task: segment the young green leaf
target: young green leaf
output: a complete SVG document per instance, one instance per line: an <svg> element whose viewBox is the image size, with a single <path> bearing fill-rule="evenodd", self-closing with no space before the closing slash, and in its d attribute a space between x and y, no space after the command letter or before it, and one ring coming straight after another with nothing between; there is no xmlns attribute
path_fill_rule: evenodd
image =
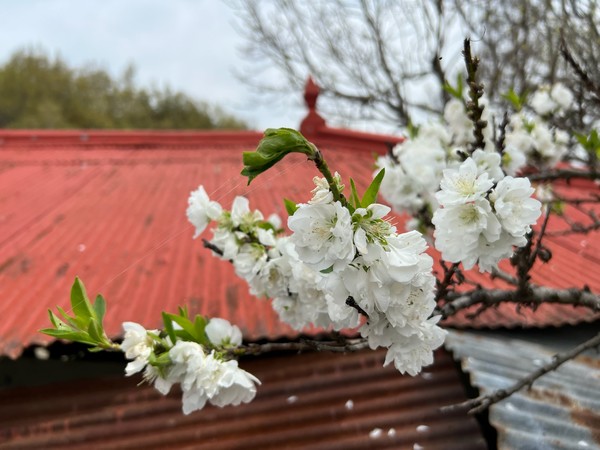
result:
<svg viewBox="0 0 600 450"><path fill-rule="evenodd" d="M199 338L199 343L203 345L208 345L209 343L205 331L206 326L208 322L206 318L200 315L196 315L194 322L194 326L195 328L196 334Z"/></svg>
<svg viewBox="0 0 600 450"><path fill-rule="evenodd" d="M360 203L363 208L367 207L375 202L378 194L381 183L385 175L385 168L382 168L375 177L366 191Z"/></svg>
<svg viewBox="0 0 600 450"><path fill-rule="evenodd" d="M283 199L286 210L289 216L291 216L297 211L298 207L298 205L294 202L286 198Z"/></svg>
<svg viewBox="0 0 600 450"><path fill-rule="evenodd" d="M163 312L162 311L162 316L165 329L172 343L175 344L177 340L171 317L167 313Z"/></svg>
<svg viewBox="0 0 600 450"><path fill-rule="evenodd" d="M444 83L443 88L444 90L454 97L460 100L463 100L463 78L461 73L458 73L457 78L457 83L456 87L454 87L447 81Z"/></svg>
<svg viewBox="0 0 600 450"><path fill-rule="evenodd" d="M98 294L96 298L94 305L93 303L93 307L95 314L95 318L101 326L106 312L106 302L102 295Z"/></svg>
<svg viewBox="0 0 600 450"><path fill-rule="evenodd" d="M256 177L270 168L290 153L302 153L310 156L314 155L315 151L314 146L304 138L301 133L295 130L287 128L281 128L277 129L267 129L257 148L254 152L243 152L243 161L244 167L241 174L248 177L248 185Z"/></svg>
<svg viewBox="0 0 600 450"><path fill-rule="evenodd" d="M180 336L185 340L189 340L194 341L200 343L200 336L196 335L196 330L193 323L186 317L181 316L167 313L167 315L171 318L173 322L178 324L183 330L176 330L175 333Z"/></svg>
<svg viewBox="0 0 600 450"><path fill-rule="evenodd" d="M351 203L354 207L355 209L361 207L361 202L353 179L351 178L350 177L351 191Z"/></svg>
<svg viewBox="0 0 600 450"><path fill-rule="evenodd" d="M40 330L40 332L56 338L61 339L92 345L96 345L96 342L91 338L87 332L79 331L75 331L63 329L55 329L49 328Z"/></svg>
<svg viewBox="0 0 600 450"><path fill-rule="evenodd" d="M76 277L73 285L71 291L71 306L74 313L77 318L82 318L84 323L86 319L89 320L94 314L92 306L87 296L84 285L78 277Z"/></svg>
<svg viewBox="0 0 600 450"><path fill-rule="evenodd" d="M502 95L502 99L503 98L510 102L513 107L516 111L520 111L523 107L526 101L526 96L517 94L512 88L506 93Z"/></svg>

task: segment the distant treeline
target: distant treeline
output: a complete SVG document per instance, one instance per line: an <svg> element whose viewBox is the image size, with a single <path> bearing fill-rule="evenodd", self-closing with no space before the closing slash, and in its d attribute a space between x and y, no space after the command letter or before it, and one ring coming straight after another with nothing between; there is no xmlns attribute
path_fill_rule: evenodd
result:
<svg viewBox="0 0 600 450"><path fill-rule="evenodd" d="M15 53L6 64L0 67L0 128L53 128L130 129L210 129L215 128L242 129L247 127L244 122L223 112L220 108L194 99L183 93L165 89L152 88L148 89L136 87L134 83L134 68L128 68L118 80L110 76L105 70L97 68L74 69L70 67L59 57L51 58L41 50L23 50Z"/></svg>

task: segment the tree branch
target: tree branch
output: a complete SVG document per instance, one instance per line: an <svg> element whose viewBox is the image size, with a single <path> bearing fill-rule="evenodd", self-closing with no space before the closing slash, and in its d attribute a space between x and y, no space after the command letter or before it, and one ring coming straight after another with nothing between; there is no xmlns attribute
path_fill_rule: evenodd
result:
<svg viewBox="0 0 600 450"><path fill-rule="evenodd" d="M480 396L458 404L448 406L441 408L441 412L452 412L458 410L467 410L469 414L474 414L479 413L513 394L526 386L530 388L535 381L544 375L556 369L564 363L572 359L587 350L600 346L600 333L594 337L567 352L555 354L550 362L518 381L510 387L506 389L499 389L489 394Z"/></svg>
<svg viewBox="0 0 600 450"><path fill-rule="evenodd" d="M600 180L600 172L592 171L585 171L570 169L558 169L554 170L526 175L532 181L548 181L563 180L568 181L572 179L579 179Z"/></svg>
<svg viewBox="0 0 600 450"><path fill-rule="evenodd" d="M327 351L337 353L341 353L358 351L368 347L368 343L366 339L343 339L335 341L331 340L323 341L305 339L295 342L285 342L279 343L271 342L262 344L252 343L246 344L231 350L232 355L236 356L249 355L258 355L272 352L289 351Z"/></svg>
<svg viewBox="0 0 600 450"><path fill-rule="evenodd" d="M482 289L476 289L469 292L457 293L449 293L446 297L447 303L436 310L435 314L441 314L444 319L454 315L460 311L471 307L475 305L484 305L488 307L494 306L504 303L513 303L525 305L537 306L548 303L561 304L586 307L595 312L600 312L600 296L591 292L587 286L581 288L557 289L546 287L534 286L530 288L527 296L523 296L516 290L506 290L494 289L490 290Z"/></svg>

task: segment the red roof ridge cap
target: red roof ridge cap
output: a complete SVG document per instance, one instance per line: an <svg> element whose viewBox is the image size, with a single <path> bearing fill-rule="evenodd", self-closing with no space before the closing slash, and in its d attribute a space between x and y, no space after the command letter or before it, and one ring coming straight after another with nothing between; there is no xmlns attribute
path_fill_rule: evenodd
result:
<svg viewBox="0 0 600 450"><path fill-rule="evenodd" d="M140 146L218 144L250 144L255 145L263 135L259 131L237 130L84 130L56 130L34 129L10 130L2 129L0 133L0 147L25 147L72 146Z"/></svg>

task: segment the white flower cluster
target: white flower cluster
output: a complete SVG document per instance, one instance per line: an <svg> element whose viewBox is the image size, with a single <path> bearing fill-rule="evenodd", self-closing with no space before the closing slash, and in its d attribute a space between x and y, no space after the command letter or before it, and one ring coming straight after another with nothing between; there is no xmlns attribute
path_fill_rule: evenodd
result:
<svg viewBox="0 0 600 450"><path fill-rule="evenodd" d="M456 169L446 169L436 197L441 207L433 214L432 222L435 226L435 247L441 252L444 259L451 262L461 262L466 270L478 264L480 271L491 271L502 258L510 257L513 252L513 246L524 246L527 241L525 236L541 214L541 202L530 197L534 191L527 178L514 178L510 176L495 177L502 174L499 165L500 158L497 154L497 164L483 167L474 161L480 156L481 149L473 153L473 158L469 158Z"/></svg>
<svg viewBox="0 0 600 450"><path fill-rule="evenodd" d="M301 204L287 222L292 236L281 236L276 226L270 226L259 211L250 212L246 200L239 197L234 200L231 213L222 211L211 243L222 252L222 258L232 261L238 275L247 281L253 294L273 298L273 307L284 321L299 330L310 325L336 329L360 327L360 332L372 348L383 346L388 348L386 365L393 361L399 371L416 375L422 366L432 363L432 351L443 343L445 332L436 325L439 317L431 318L435 305L432 259L424 253L427 246L420 233L414 232L398 235L394 227L384 219L391 208L374 203L366 207L350 208L335 200L325 179L315 178L313 197L307 204ZM207 212L195 211L199 204L190 202L188 217L205 217ZM336 184L343 189L336 173ZM205 200L203 208L211 203ZM197 190L191 197L198 197Z"/></svg>
<svg viewBox="0 0 600 450"><path fill-rule="evenodd" d="M141 325L131 322L123 322L124 338L121 348L127 358L133 361L126 366L126 375L129 376L144 370L144 378L148 381L154 383L155 388L165 396L173 385L179 383L183 393L183 412L187 414L203 408L207 402L217 406L237 405L251 401L256 393L256 384L260 384L259 380L251 374L239 368L237 361L227 359L222 349L239 346L242 341L241 331L224 319L214 318L206 325L205 332L211 348L206 347L196 342L184 340L178 340L173 344L168 337L161 337L156 330L147 330Z"/></svg>
<svg viewBox="0 0 600 450"><path fill-rule="evenodd" d="M550 125L542 116L563 113L571 107L574 95L562 85L558 83L551 88L543 87L532 96L531 101L535 115L522 111L513 115L504 130L504 147L501 155L496 149L493 117L484 98L479 103L485 106L482 117L489 125L483 129L485 148L476 150L464 161L473 138L473 124L468 118L464 102L454 99L447 104L444 113L444 123L422 126L415 137L396 146L391 155L379 158L377 166L386 168L386 177L381 187L381 193L397 211L407 213L414 217L407 224L414 228L426 228L432 223L435 227L435 245L447 261L462 262L466 270L478 264L480 271L490 271L501 259L512 255L513 247L526 244L526 235L540 215L540 203L530 197L534 190L527 179L514 177L527 164L540 168L547 168L559 162L568 150L569 138L566 133Z"/></svg>
<svg viewBox="0 0 600 450"><path fill-rule="evenodd" d="M442 123L432 123L421 126L415 136L397 145L389 156L380 157L377 162L378 168L386 168L386 176L381 187L381 193L396 211L407 213L418 219L431 216L440 206L434 195L438 190L445 169L456 169L461 163L468 147L473 140L473 125L468 117L464 103L456 98L446 104ZM499 165L494 139L500 132L494 132L492 112L486 99L480 99L480 104L484 105L482 119L489 123L483 131L485 145L481 152L471 156L481 169L487 168L497 172L488 175L499 182L503 173L514 176L528 164L543 168L556 164L567 152L569 139L566 133L550 125L541 117L551 113L559 114L572 107L573 94L560 83L551 88L543 87L532 96L531 103L536 115L529 114L523 111L512 116L505 130L505 145Z"/></svg>
<svg viewBox="0 0 600 450"><path fill-rule="evenodd" d="M535 112L541 116L545 116L552 113L563 113L571 108L574 100L574 97L571 91L561 83L557 83L552 86L542 86L535 92L531 99L531 105Z"/></svg>
<svg viewBox="0 0 600 450"><path fill-rule="evenodd" d="M569 138L568 134L562 130L550 127L540 116L528 116L524 111L511 116L506 133L505 144L505 153L502 158L507 173L513 175L527 163L540 168L551 167L561 160L568 150Z"/></svg>

